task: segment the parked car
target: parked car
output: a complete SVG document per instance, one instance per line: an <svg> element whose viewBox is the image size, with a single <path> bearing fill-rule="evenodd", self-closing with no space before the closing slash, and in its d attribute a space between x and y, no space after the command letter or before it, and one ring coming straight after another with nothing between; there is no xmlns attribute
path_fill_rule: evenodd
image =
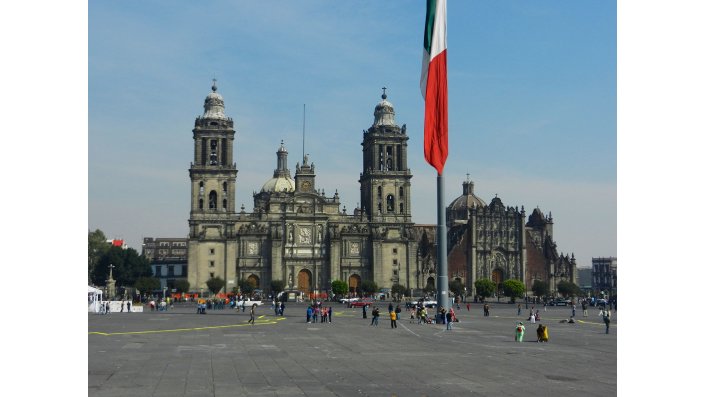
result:
<svg viewBox="0 0 705 397"><path fill-rule="evenodd" d="M551 300L549 303L550 306L567 306L569 302L568 300L562 298L558 298L558 299Z"/></svg>
<svg viewBox="0 0 705 397"><path fill-rule="evenodd" d="M247 299L243 301L243 306L245 307L249 307L254 305L258 306L262 305L262 301L261 300L257 300L251 299Z"/></svg>
<svg viewBox="0 0 705 397"><path fill-rule="evenodd" d="M422 299L416 300L410 302L412 306L415 306L419 304L423 304L425 306L423 307L432 308L436 307L437 303L437 301L433 299L429 299L423 298Z"/></svg>
<svg viewBox="0 0 705 397"><path fill-rule="evenodd" d="M357 307L370 306L376 302L375 300L368 298L362 298L364 299L359 299L350 303L351 307Z"/></svg>
<svg viewBox="0 0 705 397"><path fill-rule="evenodd" d="M353 298L342 298L338 301L341 303L349 304L352 302L359 300L361 298L355 297L351 297Z"/></svg>

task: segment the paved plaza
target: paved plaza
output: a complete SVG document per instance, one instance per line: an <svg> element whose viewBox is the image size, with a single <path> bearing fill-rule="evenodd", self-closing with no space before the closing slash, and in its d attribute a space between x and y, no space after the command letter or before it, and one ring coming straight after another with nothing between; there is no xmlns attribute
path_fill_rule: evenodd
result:
<svg viewBox="0 0 705 397"><path fill-rule="evenodd" d="M386 302L380 302L379 327L370 327L371 317L362 320L362 311L335 302L323 303L334 308L333 323L306 323L306 303L288 303L283 316L275 316L269 304L257 308L255 325L248 324L249 314L230 309L210 310L204 315L196 314L195 303L177 304L172 311L134 313L88 314L88 395L98 397L149 396L475 396L613 396L617 394L617 312L613 311L609 334L605 334L605 325L598 316L598 309L591 307L587 319L578 308L575 324L560 323L571 316L570 307L541 307L541 323L549 327L549 343L536 343L536 325L525 321L529 313L522 302L522 316L517 316L517 305L491 302L490 317L483 316L482 304L472 303L469 312L463 304L450 332L444 324L421 325L409 321L410 312L403 309L396 329L391 329ZM527 331L523 343L513 341L516 321L523 321Z"/></svg>

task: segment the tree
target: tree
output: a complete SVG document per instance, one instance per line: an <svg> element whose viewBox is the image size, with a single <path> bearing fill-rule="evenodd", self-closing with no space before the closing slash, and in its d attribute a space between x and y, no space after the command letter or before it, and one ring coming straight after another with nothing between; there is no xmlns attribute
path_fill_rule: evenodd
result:
<svg viewBox="0 0 705 397"><path fill-rule="evenodd" d="M497 289L497 285L492 281L488 279L480 279L475 282L475 287L477 295L481 296L482 298L486 298L492 295Z"/></svg>
<svg viewBox="0 0 705 397"><path fill-rule="evenodd" d="M366 294L370 294L374 293L378 291L378 287L376 283L374 281L370 280L365 280L361 282L361 284L360 289Z"/></svg>
<svg viewBox="0 0 705 397"><path fill-rule="evenodd" d="M150 264L146 257L139 255L133 248L124 249L120 247L111 246L100 258L95 268L94 277L94 282L98 285L103 285L108 278L110 273L110 265L113 265L113 278L118 286L134 286L135 281L141 277L149 277L153 275Z"/></svg>
<svg viewBox="0 0 705 397"><path fill-rule="evenodd" d="M140 277L135 281L134 286L140 292L142 296L146 296L152 293L152 291L160 289L160 282L158 278L152 277Z"/></svg>
<svg viewBox="0 0 705 397"><path fill-rule="evenodd" d="M573 296L579 295L581 291L579 287L574 283L566 280L562 280L558 283L557 288L558 292L564 297Z"/></svg>
<svg viewBox="0 0 705 397"><path fill-rule="evenodd" d="M347 283L341 280L333 280L331 284L331 288L334 294L337 295L344 295L348 293L349 292L349 288Z"/></svg>
<svg viewBox="0 0 705 397"><path fill-rule="evenodd" d="M391 289L391 291L392 295L396 297L398 299L400 299L402 295L406 295L408 290L405 286L398 284L394 284Z"/></svg>
<svg viewBox="0 0 705 397"><path fill-rule="evenodd" d="M285 284L283 280L272 280L270 284L270 288L271 290L273 295L275 296L280 292L284 290L285 286Z"/></svg>
<svg viewBox="0 0 705 397"><path fill-rule="evenodd" d="M100 229L96 229L95 231L88 233L88 274L90 282L96 284L96 280L95 269L101 257L110 249L111 245L106 241L106 237Z"/></svg>
<svg viewBox="0 0 705 397"><path fill-rule="evenodd" d="M209 291L213 294L217 294L225 285L225 281L221 278L218 276L215 277L210 279L206 281L206 284Z"/></svg>
<svg viewBox="0 0 705 397"><path fill-rule="evenodd" d="M465 291L465 287L462 281L458 280L452 280L449 285L449 289L455 296L459 296L463 295Z"/></svg>
<svg viewBox="0 0 705 397"><path fill-rule="evenodd" d="M254 286L245 279L240 279L238 283L238 285L239 289L242 294L247 295L251 294L254 290Z"/></svg>
<svg viewBox="0 0 705 397"><path fill-rule="evenodd" d="M177 291L179 293L185 293L189 291L190 289L190 283L185 279L179 279L174 282L174 287Z"/></svg>
<svg viewBox="0 0 705 397"><path fill-rule="evenodd" d="M510 297L512 303L514 303L516 298L524 295L525 289L524 283L519 280L513 279L507 279L502 284L504 295Z"/></svg>
<svg viewBox="0 0 705 397"><path fill-rule="evenodd" d="M534 280L532 287L532 291L534 295L540 298L548 295L549 291L549 288L548 283L545 282L540 280Z"/></svg>

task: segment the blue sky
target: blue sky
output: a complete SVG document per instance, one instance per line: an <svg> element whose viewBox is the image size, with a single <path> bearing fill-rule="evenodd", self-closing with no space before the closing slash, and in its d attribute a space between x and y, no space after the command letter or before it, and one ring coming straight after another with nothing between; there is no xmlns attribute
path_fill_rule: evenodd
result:
<svg viewBox="0 0 705 397"><path fill-rule="evenodd" d="M139 251L142 237L186 237L189 206L189 164L193 157L192 122L200 114L214 76L225 101L226 114L235 120L235 159L238 169L236 204L252 210L252 191L258 191L277 165L275 153L282 138L289 151L289 168L302 158L303 107L306 103L306 151L316 166L318 186L331 196L337 188L343 204L350 210L358 204L362 131L372 125L374 109L384 85L395 108L397 124L407 124L412 185L412 210L414 223L435 224L435 171L423 160L423 102L419 87L425 2L241 1L119 1L93 1L88 4L88 229L102 229L109 238L122 238ZM616 2L612 1L450 1L448 7L449 153L445 171L446 204L459 195L468 172L478 195L488 202L497 194L505 204L553 213L554 231L560 252L575 253L579 266L590 266L591 257L617 255Z"/></svg>

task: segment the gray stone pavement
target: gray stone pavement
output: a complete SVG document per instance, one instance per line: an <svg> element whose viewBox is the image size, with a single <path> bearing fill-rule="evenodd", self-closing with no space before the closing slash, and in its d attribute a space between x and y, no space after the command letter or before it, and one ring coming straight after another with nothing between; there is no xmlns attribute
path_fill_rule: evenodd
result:
<svg viewBox="0 0 705 397"><path fill-rule="evenodd" d="M120 396L361 396L518 396L535 395L608 396L617 394L617 312L613 311L613 318L608 335L595 307L590 309L586 319L578 309L576 324L559 323L571 315L567 307L541 308L542 323L549 327L549 343L536 343L537 324L528 324L525 308L518 317L515 305L491 303L490 316L484 318L481 305L473 303L469 312L462 305L452 331L445 331L445 325L421 325L409 322L409 312L403 310L396 329L391 329L386 303L382 302L379 327L370 327L371 318L362 319L361 309L349 309L343 304L330 302L335 311L331 324L307 324L305 320L306 303L288 303L284 317L274 316L269 304L258 307L256 325L248 325L249 314L229 309L208 311L206 315L196 314L195 304L182 304L167 312L88 314L88 395L97 397ZM523 343L514 342L513 333L516 321L523 321L527 331Z"/></svg>

